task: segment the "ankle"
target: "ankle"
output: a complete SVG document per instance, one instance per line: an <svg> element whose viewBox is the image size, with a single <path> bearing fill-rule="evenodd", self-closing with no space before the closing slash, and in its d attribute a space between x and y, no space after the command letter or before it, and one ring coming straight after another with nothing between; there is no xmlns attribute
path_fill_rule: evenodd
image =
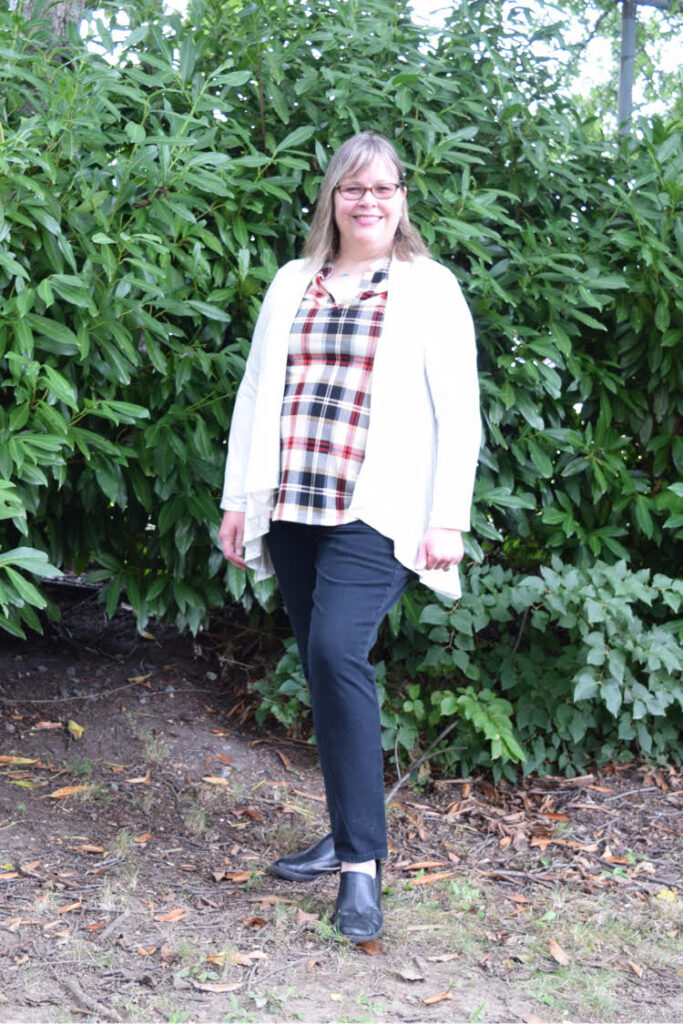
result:
<svg viewBox="0 0 683 1024"><path fill-rule="evenodd" d="M376 861L372 860L358 863L348 862L341 860L341 872L356 872L366 874L372 878L376 878Z"/></svg>

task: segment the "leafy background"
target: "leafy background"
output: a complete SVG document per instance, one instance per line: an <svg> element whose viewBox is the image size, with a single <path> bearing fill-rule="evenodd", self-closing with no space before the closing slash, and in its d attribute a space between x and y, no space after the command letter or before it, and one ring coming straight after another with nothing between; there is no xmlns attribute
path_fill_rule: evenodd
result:
<svg viewBox="0 0 683 1024"><path fill-rule="evenodd" d="M455 609L416 589L396 608L380 639L378 679L384 693L385 744L400 757L414 754L451 725L445 758L465 772L478 763L511 775L516 761L529 770L581 771L589 760L640 754L679 758L683 711L680 555L683 532L683 136L677 107L639 123L631 137L613 137L589 108L568 96L550 63L533 56L533 33L482 0L454 7L439 30L414 23L404 2L299 6L274 0L227 4L194 2L189 20L144 4L128 4L124 32L106 7L88 31L56 46L44 20L0 11L0 628L18 635L40 627L39 610L52 611L39 582L68 566L102 584L102 600L111 615L125 593L142 629L152 615L197 631L229 595L257 616L278 604L274 583L256 585L224 563L216 543L226 433L260 298L279 264L299 253L322 171L331 152L353 132L369 128L386 132L406 159L411 213L437 257L452 267L468 296L478 331L485 436L476 488L465 596ZM269 681L261 681L261 714L274 713L292 728L305 728L306 696L291 649Z"/></svg>

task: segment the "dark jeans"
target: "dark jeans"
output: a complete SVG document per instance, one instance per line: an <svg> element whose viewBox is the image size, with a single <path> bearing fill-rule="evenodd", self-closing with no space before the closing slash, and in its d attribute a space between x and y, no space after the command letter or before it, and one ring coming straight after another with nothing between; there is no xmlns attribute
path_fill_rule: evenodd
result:
<svg viewBox="0 0 683 1024"><path fill-rule="evenodd" d="M386 857L387 849L380 715L374 672L368 660L381 621L403 593L414 574L394 558L392 541L360 521L333 527L319 527L280 521L272 523L267 542L311 691L313 718L336 853L340 859L354 863Z"/></svg>

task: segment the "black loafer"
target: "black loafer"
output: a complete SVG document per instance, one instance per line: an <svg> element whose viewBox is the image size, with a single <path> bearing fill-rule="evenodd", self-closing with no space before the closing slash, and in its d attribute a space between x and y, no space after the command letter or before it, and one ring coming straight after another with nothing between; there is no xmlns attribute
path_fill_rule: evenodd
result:
<svg viewBox="0 0 683 1024"><path fill-rule="evenodd" d="M287 880L307 882L312 881L322 876L340 871L340 861L335 854L333 837L330 833L310 847L299 853L276 859L270 866L269 870L274 874Z"/></svg>
<svg viewBox="0 0 683 1024"><path fill-rule="evenodd" d="M335 927L351 942L356 943L377 939L382 934L383 918L381 907L381 863L377 861L375 879L361 872L345 871L340 875L340 886L332 922Z"/></svg>

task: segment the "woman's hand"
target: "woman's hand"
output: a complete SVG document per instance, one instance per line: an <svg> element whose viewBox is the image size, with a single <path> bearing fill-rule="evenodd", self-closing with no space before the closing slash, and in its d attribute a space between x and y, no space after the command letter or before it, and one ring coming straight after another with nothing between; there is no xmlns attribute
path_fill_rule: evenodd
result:
<svg viewBox="0 0 683 1024"><path fill-rule="evenodd" d="M446 571L453 565L458 565L464 556L464 548L461 531L456 529L449 529L432 527L427 530L419 546L416 564L416 569L442 569Z"/></svg>
<svg viewBox="0 0 683 1024"><path fill-rule="evenodd" d="M243 557L243 545L245 512L226 510L224 514L219 532L219 537L223 553L226 559L240 569L246 569L246 564Z"/></svg>

